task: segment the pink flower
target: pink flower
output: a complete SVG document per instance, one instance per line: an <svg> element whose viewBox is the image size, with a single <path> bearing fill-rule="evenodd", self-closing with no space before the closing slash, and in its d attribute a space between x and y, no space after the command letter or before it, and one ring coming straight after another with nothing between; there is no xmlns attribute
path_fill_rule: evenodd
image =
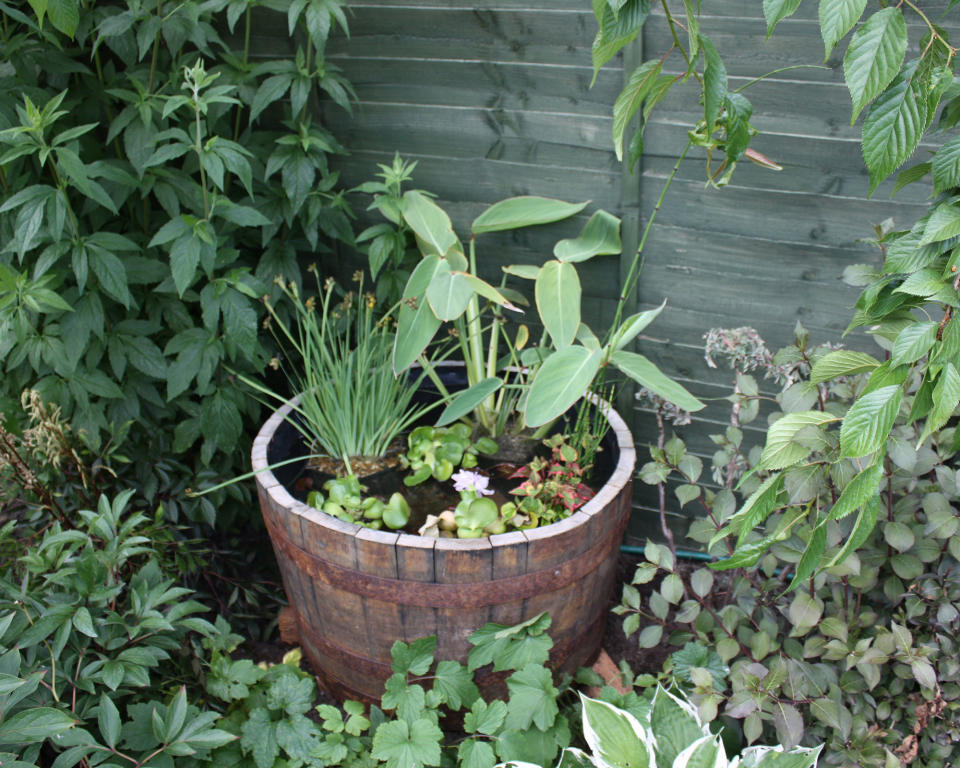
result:
<svg viewBox="0 0 960 768"><path fill-rule="evenodd" d="M461 470L451 476L451 478L454 482L454 489L458 492L471 491L480 496L486 496L493 495L494 491L488 488L489 482L489 478L479 473L466 470Z"/></svg>

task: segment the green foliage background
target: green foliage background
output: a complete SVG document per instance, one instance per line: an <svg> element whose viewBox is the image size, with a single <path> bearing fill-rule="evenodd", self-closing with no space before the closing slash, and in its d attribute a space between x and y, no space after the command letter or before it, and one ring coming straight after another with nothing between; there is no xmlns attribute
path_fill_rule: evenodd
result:
<svg viewBox="0 0 960 768"><path fill-rule="evenodd" d="M119 466L125 463L149 497L165 498L168 514L213 523L227 493L243 497L240 486L191 503L173 497L194 479L237 475L244 462L241 437L258 421L258 403L241 391L230 371L260 373L271 353L258 329L263 315L258 298L273 292L275 275L300 284L299 254L325 252L332 240L353 241L346 207L326 160L341 147L312 117L319 91L349 111L350 87L323 58L330 28L348 24L337 0L89 3L37 2L0 5L0 241L0 365L4 366L0 401L9 414L22 389L32 386L60 406L88 447ZM251 57L251 30L267 13L285 17L294 49L288 58L254 61Z"/></svg>

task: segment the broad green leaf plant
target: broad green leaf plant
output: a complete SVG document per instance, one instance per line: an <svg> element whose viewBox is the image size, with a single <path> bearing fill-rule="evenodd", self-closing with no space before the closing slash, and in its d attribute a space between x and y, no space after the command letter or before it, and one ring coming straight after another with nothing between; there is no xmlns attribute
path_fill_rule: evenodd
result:
<svg viewBox="0 0 960 768"><path fill-rule="evenodd" d="M228 370L258 374L272 355L260 328L263 295L280 296L272 284L277 274L299 285L298 251L324 251L336 239L352 242L348 211L326 161L342 148L315 118L313 106L321 93L348 110L352 90L323 54L329 31L348 22L338 0L251 2L80 3L39 1L24 5L0 3L0 200L0 364L4 368L0 405L5 412L28 387L57 404L92 451L114 450L114 465L130 463L129 473L147 490L165 485L171 471L181 477L236 474L245 424L254 424L259 410ZM290 32L292 50L288 58L253 59L251 30L274 19ZM214 499L164 498L167 514L213 523L228 494L246 493L238 485Z"/></svg>
<svg viewBox="0 0 960 768"><path fill-rule="evenodd" d="M400 214L414 235L422 256L406 284L398 319L392 365L399 374L419 360L445 394L445 387L422 356L444 322L451 323L458 350L466 366L469 387L453 399L437 421L440 426L470 414L483 430L494 437L517 425L545 429L581 399L608 365L688 410L698 410L704 405L646 358L627 347L660 312L662 307L622 318L622 300L610 329L600 339L581 319L581 285L576 264L597 256L621 253L620 220L601 209L591 216L577 237L557 242L553 256L540 265L512 265L502 268L505 274L497 288L480 278L476 242L478 235L558 222L578 214L588 205L532 196L510 198L489 206L471 223L469 244L465 249L446 212L421 192L409 191L401 199ZM530 329L524 322L515 327L507 325L507 313L523 320L518 304L527 303L522 294L506 285L508 275L532 282L541 337L530 345ZM623 294L627 297L638 273L639 253ZM512 418L517 410L523 420Z"/></svg>

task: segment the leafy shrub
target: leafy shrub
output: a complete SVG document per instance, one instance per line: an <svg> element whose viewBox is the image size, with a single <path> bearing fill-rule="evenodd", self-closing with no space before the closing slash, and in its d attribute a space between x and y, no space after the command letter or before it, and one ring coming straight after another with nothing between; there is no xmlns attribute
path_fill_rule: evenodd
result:
<svg viewBox="0 0 960 768"><path fill-rule="evenodd" d="M222 725L240 738L211 754L213 764L270 768L281 763L290 766L370 766L382 763L388 768L420 768L440 765L454 758L465 768L493 768L498 758L503 761L531 761L547 766L570 741L569 721L557 702L566 685L555 686L551 671L545 667L552 642L547 634L551 618L546 613L512 628L490 623L469 637L473 647L466 667L455 661L434 659L436 637L423 638L408 644L397 641L392 648L394 674L387 680L382 701L365 715L361 703L346 701L343 711L323 703L315 708L321 722L307 716L316 696L312 678L299 667L299 652L288 655L283 664L262 668L247 660L233 660L222 653L214 653L207 682L208 692L231 705ZM505 679L507 700L484 701L474 681L474 672L490 665L494 672L512 672ZM463 712L463 736L451 742L441 728L445 717L454 712Z"/></svg>
<svg viewBox="0 0 960 768"><path fill-rule="evenodd" d="M219 476L235 474L245 420L257 417L258 405L241 391L227 369L258 372L271 355L258 334L260 297L269 292L275 275L299 283L298 252L324 250L329 239L351 240L348 212L326 160L341 147L314 119L312 105L320 91L349 110L350 86L322 56L331 26L347 24L339 0L308 2L161 2L149 8L137 2L66 3L32 3L36 19L4 3L0 83L0 209L0 361L5 375L0 400L11 404L29 386L60 406L76 433L95 452L111 440L115 461L130 460L138 485L167 499L166 510L176 520L182 504L191 518L213 523L225 494L184 503L178 497L186 478L209 466ZM255 62L251 57L251 27L277 19L295 36L296 54L288 58Z"/></svg>
<svg viewBox="0 0 960 768"><path fill-rule="evenodd" d="M185 765L233 737L214 726L220 715L189 704L188 685L195 695L197 675L203 671L198 644L201 637L215 638L225 630L222 621L216 627L195 615L207 609L165 573L149 539L159 525L139 513L126 512L133 491L124 492L112 501L102 496L96 510L80 510L81 525L69 529L54 521L26 549L22 558L0 562L0 753L17 754L25 766L35 762L67 768L85 760L87 765L132 765L172 766L174 756ZM12 520L0 529L0 541L12 536L17 524Z"/></svg>
<svg viewBox="0 0 960 768"><path fill-rule="evenodd" d="M640 471L644 481L659 485L669 478L681 479L676 493L682 503L702 502L706 515L694 521L689 535L722 559L689 573L679 568L670 547L651 543L619 608L629 633L639 630L643 647L666 641L685 649L673 655L672 670L686 681L703 714L741 721L744 738L752 744L771 726L784 745L825 743L824 764L846 766L941 765L952 756L960 736L960 665L957 661L957 634L960 629L960 591L957 502L956 431L951 425L924 436L925 426L914 418L923 401L920 371L910 371L903 401L889 412L890 426L873 461L855 461L841 456L851 422L851 402L862 402L877 390L874 377L884 367L863 353L811 346L800 327L794 344L765 359L739 357L733 421L713 461L726 489L698 487L703 464L675 437ZM756 402L757 380L742 371L750 358L788 384L776 398L780 411L773 414L765 446L745 452L739 428L746 402ZM727 474L731 465L752 469L740 479L741 508L732 489L739 473ZM656 585L645 600L634 585ZM848 375L827 377L841 363ZM871 376L851 372L854 360Z"/></svg>

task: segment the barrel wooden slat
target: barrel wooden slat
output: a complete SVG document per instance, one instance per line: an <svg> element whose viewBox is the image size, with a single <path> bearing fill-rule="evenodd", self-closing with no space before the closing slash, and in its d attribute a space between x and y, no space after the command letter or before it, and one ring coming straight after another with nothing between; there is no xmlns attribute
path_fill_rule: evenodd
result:
<svg viewBox="0 0 960 768"><path fill-rule="evenodd" d="M365 616L366 640L372 658L389 658L392 643L402 637L404 628L401 607L394 601L368 598L363 601L363 608ZM400 535L393 532L389 533L360 527L355 534L357 553L357 570L367 574L393 579L398 579L398 568L396 552L396 543Z"/></svg>
<svg viewBox="0 0 960 768"><path fill-rule="evenodd" d="M313 590L314 604L301 612L320 619L317 629L337 643L347 643L360 653L368 653L370 649L365 639L367 635L363 602L361 597L332 585L320 576L311 575L310 581ZM357 561L355 526L300 504L301 522L306 551L340 566L356 569Z"/></svg>
<svg viewBox="0 0 960 768"><path fill-rule="evenodd" d="M288 599L294 609L304 651L315 672L335 696L378 700L390 671L390 647L397 638L408 642L427 635L438 636L437 657L465 660L471 647L466 637L489 621L507 625L526 620L545 610L552 614L553 664L571 673L597 652L614 580L619 541L630 513L630 487L635 455L629 432L615 411L609 415L619 452L613 476L580 511L563 522L532 531L509 533L482 539L434 539L370 530L332 518L293 499L267 467L267 458L281 460L271 439L289 405L268 420L254 444L253 458L262 510L281 568ZM503 690L495 676L490 676L491 693Z"/></svg>
<svg viewBox="0 0 960 768"><path fill-rule="evenodd" d="M526 534L520 530L491 537L493 548L493 578L497 580L522 575L528 572L528 542ZM521 622L525 614L526 600L522 598L508 601L491 606L490 621L504 625L512 625Z"/></svg>
<svg viewBox="0 0 960 768"><path fill-rule="evenodd" d="M467 584L488 583L491 590L496 588L493 582L493 547L489 538L469 539L453 539L441 538L436 541L434 549L436 583ZM436 652L438 658L464 658L471 648L467 637L490 620L490 606L464 608L455 604L438 608L438 639Z"/></svg>
<svg viewBox="0 0 960 768"><path fill-rule="evenodd" d="M425 583L435 583L434 547L436 538L417 536L402 533L398 538L397 549L398 578L409 581ZM402 640L408 643L419 638L438 634L437 608L426 606L402 605L401 610L403 626Z"/></svg>

